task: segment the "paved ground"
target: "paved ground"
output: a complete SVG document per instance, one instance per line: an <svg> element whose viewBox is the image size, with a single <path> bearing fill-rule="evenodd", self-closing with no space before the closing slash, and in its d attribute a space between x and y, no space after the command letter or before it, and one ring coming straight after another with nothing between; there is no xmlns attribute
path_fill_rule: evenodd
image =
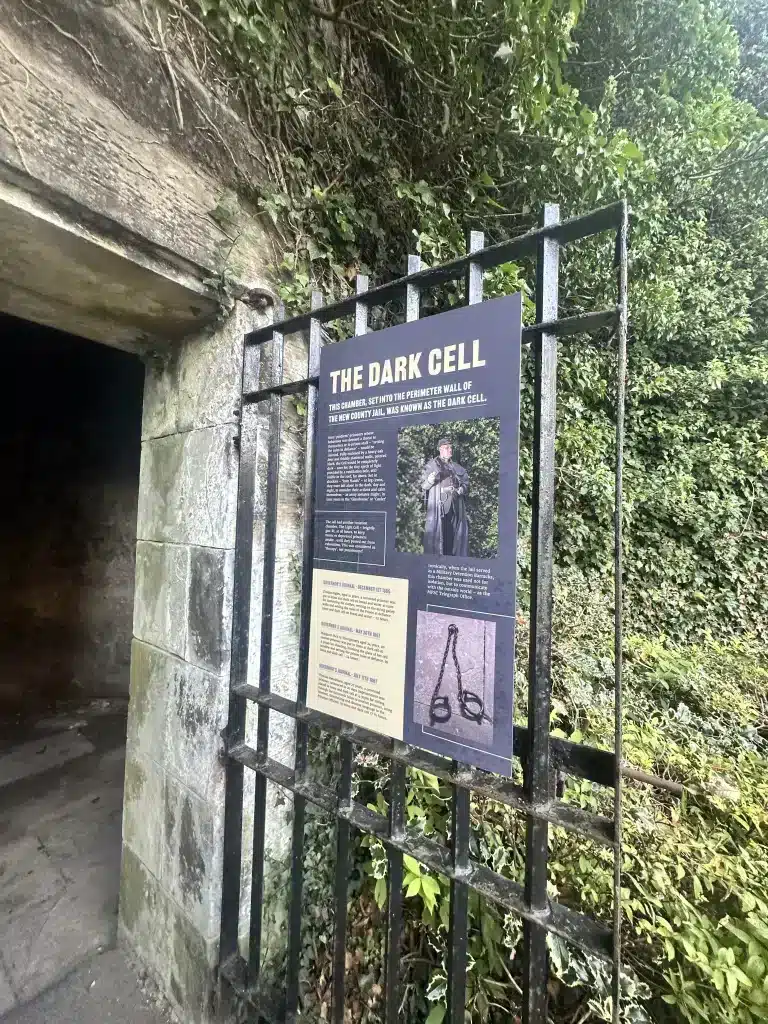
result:
<svg viewBox="0 0 768 1024"><path fill-rule="evenodd" d="M113 951L116 941L126 714L125 705L101 700L33 721L0 723L0 1017L10 1022L121 1021L152 1024L162 1019L147 1009L136 972L121 953Z"/></svg>
<svg viewBox="0 0 768 1024"><path fill-rule="evenodd" d="M172 1024L174 1019L161 997L139 981L137 969L121 950L112 950L96 957L71 973L63 980L24 1006L13 1010L1 1019L4 1024Z"/></svg>

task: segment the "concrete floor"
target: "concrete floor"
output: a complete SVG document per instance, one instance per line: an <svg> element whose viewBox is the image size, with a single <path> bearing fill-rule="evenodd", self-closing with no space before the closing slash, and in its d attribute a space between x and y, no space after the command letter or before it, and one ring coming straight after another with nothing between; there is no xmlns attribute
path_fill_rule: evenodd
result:
<svg viewBox="0 0 768 1024"><path fill-rule="evenodd" d="M24 1006L15 1009L1 1018L4 1024L177 1024L162 996L137 979L137 967L121 950L116 949L101 954L72 972L64 979Z"/></svg>
<svg viewBox="0 0 768 1024"><path fill-rule="evenodd" d="M116 944L126 717L125 703L97 701L67 709L36 721L0 723L0 1016L4 1021L28 1024L38 1021L127 1021L153 1024L165 1019L155 1007L146 1008L137 972L120 952L109 953ZM111 996L120 997L110 1010Z"/></svg>

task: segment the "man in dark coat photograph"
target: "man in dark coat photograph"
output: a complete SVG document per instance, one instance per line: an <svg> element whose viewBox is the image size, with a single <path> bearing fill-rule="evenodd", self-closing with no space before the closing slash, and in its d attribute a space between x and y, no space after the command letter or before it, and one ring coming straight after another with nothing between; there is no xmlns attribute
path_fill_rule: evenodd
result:
<svg viewBox="0 0 768 1024"><path fill-rule="evenodd" d="M421 485L426 494L426 520L424 538L424 554L468 555L468 525L466 509L466 499L469 484L467 471L452 459L452 441L448 438L441 438L438 444L439 455L431 459L423 468Z"/></svg>

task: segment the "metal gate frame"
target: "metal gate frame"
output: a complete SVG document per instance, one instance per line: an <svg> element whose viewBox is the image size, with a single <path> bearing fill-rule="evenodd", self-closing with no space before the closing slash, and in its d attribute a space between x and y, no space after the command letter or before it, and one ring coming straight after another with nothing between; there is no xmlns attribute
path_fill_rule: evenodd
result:
<svg viewBox="0 0 768 1024"><path fill-rule="evenodd" d="M485 248L483 234L472 231L467 255L426 270L417 256L408 257L408 275L369 290L367 277L358 275L356 294L323 307L321 293L312 293L312 312L276 321L245 336L234 582L234 601L229 716L225 732L226 785L219 977L249 1008L249 1020L298 1021L304 836L307 800L336 815L337 843L331 1021L343 1024L347 911L351 828L377 837L386 846L388 862L384 1002L384 1022L394 1024L398 1020L403 854L450 878L450 920L447 951L447 1024L465 1024L468 895L471 889L523 918L523 1023L546 1024L549 931L612 963L613 1021L619 1022L621 898L622 486L627 330L627 204L623 200L561 223L557 204L545 204L538 229ZM419 319L422 292L436 285L465 278L468 303L482 302L484 270L532 256L536 262L535 297L536 323L523 329L523 340L534 347L534 412L529 683L527 728L514 729L514 756L522 761L524 785L340 722L306 707L312 563L318 373L323 324L354 314L356 337L368 332L370 308L405 296L407 320ZM613 753L550 736L557 341L560 337L597 331L611 326L616 340L616 400L614 536L615 606L614 664L615 730ZM282 400L305 394L307 409L298 700L292 701L270 692ZM268 780L294 793L286 993L280 1005L268 1004L258 992L264 886L265 815ZM613 849L613 917L610 927L548 898L547 890L549 826L571 830ZM564 246L604 232L615 232L616 304L606 310L558 318L559 252ZM470 794L489 796L526 816L525 885L520 885L470 858ZM266 493L264 502L263 573L258 687L247 682L257 453L246 437L246 406L265 406L269 419ZM406 770L409 765L433 774L452 786L451 848L410 831L405 824ZM388 817L376 813L352 799L353 743L392 759ZM248 961L240 955L238 945L245 767L255 773L254 829ZM331 732L340 738L341 772L336 791L307 779L309 726ZM614 790L612 819L561 801L557 794L558 774L577 776ZM287 766L269 758L269 714L287 715L296 721L295 763ZM308 377L296 382L283 382L284 336L309 331ZM249 360L258 368L262 344L272 341L271 384L247 391ZM256 749L246 743L246 712L249 701L258 707Z"/></svg>

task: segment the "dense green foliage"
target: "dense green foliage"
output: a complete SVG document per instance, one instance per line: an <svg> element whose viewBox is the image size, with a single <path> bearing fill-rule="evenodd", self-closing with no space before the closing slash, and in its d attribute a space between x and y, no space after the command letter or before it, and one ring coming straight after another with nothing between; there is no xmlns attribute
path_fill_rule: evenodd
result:
<svg viewBox="0 0 768 1024"><path fill-rule="evenodd" d="M632 213L626 488L627 636L626 761L686 785L684 801L629 785L625 852L626 956L630 968L626 1020L747 1023L768 1019L768 908L763 891L768 859L766 715L768 614L768 328L768 8L759 0L448 0L339 0L332 6L295 0L183 0L199 24L201 45L217 53L220 85L241 102L264 149L264 181L241 186L276 226L285 300L304 304L311 279L338 291L361 269L381 278L402 270L404 253L415 248L430 262L461 252L466 227L483 228L491 240L531 227L543 200L559 201L566 216L627 195ZM564 343L560 352L556 555L558 574L553 727L569 737L611 746L610 547L615 360L608 337ZM409 863L404 1020L441 1019L441 952L446 886ZM517 922L475 906L469 975L472 1020L507 1021L517 1001ZM360 849L352 915L358 939L350 972L355 1020L378 1020L383 860L375 845ZM605 916L610 905L609 856L556 831L551 840L552 895ZM605 973L600 966L556 944L553 951L553 1014L570 1024L606 1019ZM615 295L609 246L586 243L563 258L562 312L578 312L612 304ZM472 814L477 854L513 878L519 873L520 823L504 808L476 803ZM408 804L412 825L445 836L448 793L433 779L414 776ZM322 919L307 945L307 1005L322 1011L329 968ZM507 266L487 279L489 294L530 288L530 266ZM386 766L360 765L360 794L381 808L385 800ZM524 712L527 561L523 544L518 714ZM564 798L599 809L606 795L569 779ZM521 526L525 528L531 452L521 450ZM310 890L322 906L324 859L320 854ZM456 301L455 289L425 300L429 309ZM530 442L530 400L522 409L522 438ZM530 368L524 365L525 394L529 400Z"/></svg>
<svg viewBox="0 0 768 1024"><path fill-rule="evenodd" d="M493 417L438 424L423 424L402 429L398 436L396 549L405 552L422 553L425 523L425 499L421 484L422 471L427 461L438 454L437 443L443 435L449 435L454 445L453 459L466 469L469 477L469 488L466 504L468 524L468 552L470 557L491 558L496 556L498 549L499 451L499 421Z"/></svg>
<svg viewBox="0 0 768 1024"><path fill-rule="evenodd" d="M768 373L764 328L768 263L765 91L767 14L758 0L684 0L680 3L594 0L582 14L581 0L503 0L428 4L375 0L333 8L285 0L187 0L234 75L221 76L236 91L263 146L265 181L245 184L283 238L286 300L304 303L310 278L343 289L356 271L373 269L379 278L402 269L404 252L417 246L426 259L441 260L461 250L465 228L483 226L492 240L531 225L543 200L558 200L567 215L626 194L633 209L628 473L629 613L638 623L690 638L706 630L766 629L768 598L761 580L760 549L768 534L764 406ZM558 516L560 561L586 568L604 567L610 514L609 430L611 359L579 343L563 353ZM608 250L586 246L566 260L562 306L574 312L614 300ZM527 269L510 268L495 284L507 291Z"/></svg>

